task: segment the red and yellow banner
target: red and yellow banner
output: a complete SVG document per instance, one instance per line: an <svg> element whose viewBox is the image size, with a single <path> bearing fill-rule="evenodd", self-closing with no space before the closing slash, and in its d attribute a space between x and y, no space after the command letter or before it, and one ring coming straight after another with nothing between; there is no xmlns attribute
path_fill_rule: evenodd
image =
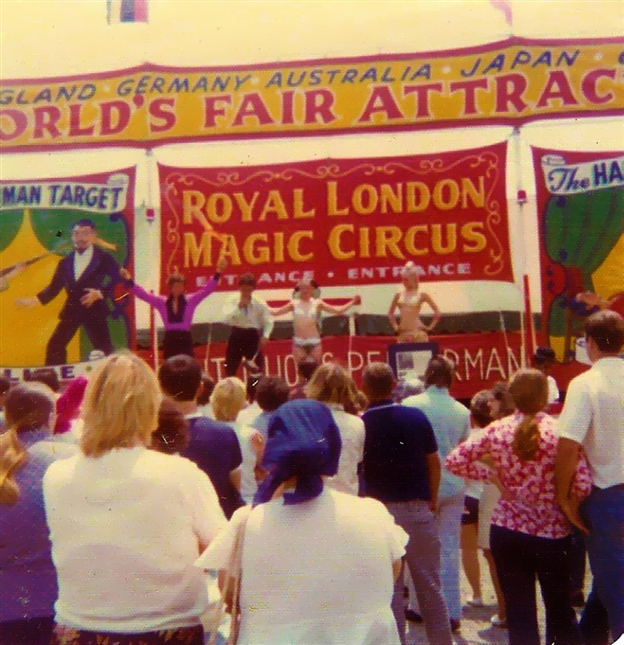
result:
<svg viewBox="0 0 624 645"><path fill-rule="evenodd" d="M189 168L159 167L161 190L161 274L163 290L169 273L181 271L197 285L215 268L220 253L228 255L229 267L223 286L233 288L238 274L251 270L256 274L259 288L289 287L305 274L328 286L397 282L401 268L407 260L414 260L424 281L481 280L512 281L505 189L506 142L483 148L422 156L331 160L274 165L224 168Z"/></svg>
<svg viewBox="0 0 624 645"><path fill-rule="evenodd" d="M545 342L554 348L560 360L570 360L583 354L583 324L588 315L601 308L612 308L624 314L624 151L602 152L577 152L532 148L537 188L537 209L539 220L543 311Z"/></svg>
<svg viewBox="0 0 624 645"><path fill-rule="evenodd" d="M4 150L13 152L64 147L122 145L151 147L170 142L232 138L339 134L368 131L454 127L478 124L519 124L536 119L624 114L624 39L546 41L513 38L506 41L468 49L409 54L263 64L236 67L176 68L145 64L136 68L93 75L39 79L3 80L0 85L0 142Z"/></svg>

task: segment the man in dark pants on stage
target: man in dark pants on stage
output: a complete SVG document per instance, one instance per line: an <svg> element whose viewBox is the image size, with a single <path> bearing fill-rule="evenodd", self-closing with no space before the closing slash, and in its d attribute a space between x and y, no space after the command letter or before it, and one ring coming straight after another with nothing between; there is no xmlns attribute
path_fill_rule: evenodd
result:
<svg viewBox="0 0 624 645"><path fill-rule="evenodd" d="M115 284L119 281L119 265L111 255L94 245L97 236L95 223L89 219L81 219L72 226L72 242L75 250L60 261L49 285L34 297L21 299L16 302L16 306L33 307L51 302L65 288L67 295L67 299L59 315L59 322L48 342L46 353L46 365L61 365L67 362L67 346L80 327L84 328L94 348L109 356L114 350L107 321L109 313L107 299L111 294Z"/></svg>
<svg viewBox="0 0 624 645"><path fill-rule="evenodd" d="M244 357L249 363L253 363L252 371L262 373L264 369L264 359L262 350L270 336L273 327L273 323L270 312L265 302L253 295L256 285L255 277L250 272L240 276L238 284L240 295L232 297L226 306L223 313L223 321L232 326L226 350L225 369L227 376L235 376Z"/></svg>

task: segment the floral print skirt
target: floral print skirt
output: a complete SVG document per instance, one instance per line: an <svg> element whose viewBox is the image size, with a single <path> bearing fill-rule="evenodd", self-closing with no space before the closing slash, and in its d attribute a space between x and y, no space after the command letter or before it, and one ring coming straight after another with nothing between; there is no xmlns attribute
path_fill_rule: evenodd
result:
<svg viewBox="0 0 624 645"><path fill-rule="evenodd" d="M204 645L204 631L201 625L176 629L158 631L135 634L123 634L77 630L57 625L50 645Z"/></svg>

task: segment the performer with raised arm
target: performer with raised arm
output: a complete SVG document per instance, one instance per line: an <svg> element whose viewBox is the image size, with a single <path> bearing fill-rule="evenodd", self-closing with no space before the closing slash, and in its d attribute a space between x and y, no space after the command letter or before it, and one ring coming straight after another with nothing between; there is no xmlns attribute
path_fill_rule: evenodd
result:
<svg viewBox="0 0 624 645"><path fill-rule="evenodd" d="M168 276L169 296L156 295L145 290L134 282L130 273L124 268L120 268L120 274L127 286L138 298L146 302L157 310L161 317L164 324L165 330L163 345L164 359L177 355L187 355L194 357L193 343L191 331L192 319L197 306L216 289L221 273L227 266L226 258L220 258L217 264L217 271L200 290L190 293L185 293L185 280L183 275L176 273Z"/></svg>
<svg viewBox="0 0 624 645"><path fill-rule="evenodd" d="M273 327L273 323L268 307L265 302L254 295L256 281L253 273L245 273L240 276L238 281L239 295L231 297L223 311L223 321L231 326L231 330L226 350L225 369L227 376L235 376L241 363L245 358L245 366L254 373L262 373L264 368L264 359L262 350L269 338Z"/></svg>
<svg viewBox="0 0 624 645"><path fill-rule="evenodd" d="M429 338L428 333L434 328L441 318L441 311L429 294L419 291L419 284L418 269L412 261L408 261L401 271L402 283L392 301L388 314L389 321L398 336L398 343L428 342ZM429 327L421 321L421 310L424 304L428 305L433 310L433 319ZM400 323L397 322L395 312L398 308L400 312Z"/></svg>
<svg viewBox="0 0 624 645"><path fill-rule="evenodd" d="M322 354L320 330L320 321L321 311L334 315L342 315L355 305L361 304L361 297L357 295L344 305L337 307L328 304L321 299L313 297L318 286L311 278L302 278L295 289L295 295L299 296L280 308L270 309L272 316L280 316L292 311L294 332L293 339L293 356L297 364L307 356L311 356L320 363L322 359Z"/></svg>

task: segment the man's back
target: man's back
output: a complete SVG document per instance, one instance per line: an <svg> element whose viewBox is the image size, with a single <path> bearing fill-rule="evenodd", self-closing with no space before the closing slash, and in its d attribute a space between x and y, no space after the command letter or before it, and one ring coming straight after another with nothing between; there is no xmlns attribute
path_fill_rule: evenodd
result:
<svg viewBox="0 0 624 645"><path fill-rule="evenodd" d="M570 383L566 397L565 405L559 420L560 436L574 440L583 445L591 469L594 482L599 488L607 488L624 482L624 433L622 427L624 416L624 359L604 357L595 362L591 369L577 377Z"/></svg>
<svg viewBox="0 0 624 645"><path fill-rule="evenodd" d="M421 411L394 404L390 401L384 401L370 407L362 416L366 429L363 465L363 473L366 495L386 503L417 500L429 501L431 497L426 459L427 455L437 452L437 445L432 428L425 415Z"/></svg>
<svg viewBox="0 0 624 645"><path fill-rule="evenodd" d="M403 405L421 410L432 425L442 463L454 448L468 437L470 430L470 414L467 408L450 396L448 389L431 386L424 393L406 398L403 402ZM442 480L439 493L440 497L452 496L461 492L464 488L464 480L451 474L443 468Z"/></svg>
<svg viewBox="0 0 624 645"><path fill-rule="evenodd" d="M219 498L220 505L228 519L236 509L244 504L239 492L232 484L230 478L230 473L240 467L242 463L242 454L238 439L234 430L226 424L198 415L189 415L188 419L189 425L189 444L181 454L192 461L204 472L209 476Z"/></svg>

